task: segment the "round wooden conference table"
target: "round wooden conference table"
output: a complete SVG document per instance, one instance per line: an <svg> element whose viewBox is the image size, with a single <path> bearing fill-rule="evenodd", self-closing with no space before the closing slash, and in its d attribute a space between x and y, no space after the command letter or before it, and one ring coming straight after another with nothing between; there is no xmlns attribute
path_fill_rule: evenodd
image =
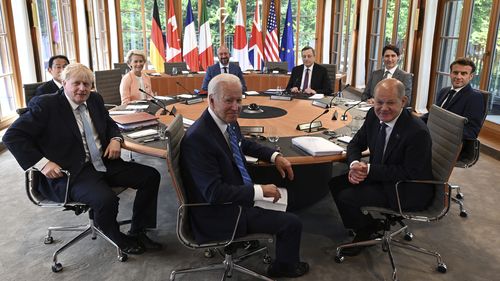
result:
<svg viewBox="0 0 500 281"><path fill-rule="evenodd" d="M326 109L312 105L312 100L302 99L294 99L290 101L272 99L268 96L248 96L242 101L243 109L253 103L265 108L270 107L283 109L287 112L283 116L272 118L239 118L238 123L242 126L264 126L264 133L257 134L267 137L271 127L275 129L280 138L277 144L286 158L292 163L295 177L293 181L281 178L272 164L266 163L259 163L247 166L255 183L273 183L279 186L285 186L288 190L289 210L299 209L313 204L328 194L328 182L332 176L332 162L339 162L345 160L345 154L322 156L310 156L298 148L293 146L291 142L292 137L308 135L326 136L320 132L309 133L295 129L298 124L308 123L323 113ZM345 126L351 122L353 116L348 112L347 121L341 121L340 117L345 110L344 106L339 107L333 106L328 112L317 119L321 121L323 127L329 130L343 131ZM173 104L180 115L195 121L208 106L207 98L203 102L189 105L184 103ZM125 148L142 153L162 157L166 157L166 148L141 144L126 141ZM161 122L168 124L173 120L174 116L158 115ZM275 145L266 140L253 139L259 143L271 147ZM338 115L338 120L332 120L333 115L336 110ZM331 97L325 97L322 102L330 103ZM345 134L351 131L346 129ZM167 107L171 109L172 105Z"/></svg>

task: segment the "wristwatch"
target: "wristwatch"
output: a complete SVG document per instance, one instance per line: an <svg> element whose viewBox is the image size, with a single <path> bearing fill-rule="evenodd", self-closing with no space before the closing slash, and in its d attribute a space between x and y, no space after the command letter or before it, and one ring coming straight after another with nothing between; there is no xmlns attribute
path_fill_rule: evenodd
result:
<svg viewBox="0 0 500 281"><path fill-rule="evenodd" d="M116 140L122 144L124 141L125 140L121 137L113 137L112 140Z"/></svg>

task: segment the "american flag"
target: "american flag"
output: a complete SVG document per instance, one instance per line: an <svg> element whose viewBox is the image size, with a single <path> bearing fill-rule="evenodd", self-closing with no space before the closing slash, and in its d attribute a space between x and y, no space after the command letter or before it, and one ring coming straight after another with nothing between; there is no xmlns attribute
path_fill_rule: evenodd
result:
<svg viewBox="0 0 500 281"><path fill-rule="evenodd" d="M279 62L279 45L277 31L276 17L274 0L270 0L270 9L267 22L267 29L265 41L264 55L266 61Z"/></svg>

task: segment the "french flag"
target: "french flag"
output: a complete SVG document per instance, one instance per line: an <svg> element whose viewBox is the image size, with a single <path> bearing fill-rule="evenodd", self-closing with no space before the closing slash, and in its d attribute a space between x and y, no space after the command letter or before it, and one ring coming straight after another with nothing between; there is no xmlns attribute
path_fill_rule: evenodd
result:
<svg viewBox="0 0 500 281"><path fill-rule="evenodd" d="M188 67L191 72L199 72L199 62L198 45L196 35L196 31L192 9L191 2L192 1L188 0L184 31L183 46L183 57Z"/></svg>

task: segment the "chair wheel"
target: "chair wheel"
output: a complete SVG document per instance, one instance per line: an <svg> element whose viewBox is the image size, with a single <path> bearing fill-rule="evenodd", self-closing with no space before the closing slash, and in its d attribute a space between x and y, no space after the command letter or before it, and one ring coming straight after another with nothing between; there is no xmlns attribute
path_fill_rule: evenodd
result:
<svg viewBox="0 0 500 281"><path fill-rule="evenodd" d="M464 197L463 193L460 192L456 194L456 198L459 199L463 199Z"/></svg>
<svg viewBox="0 0 500 281"><path fill-rule="evenodd" d="M204 252L204 257L207 258L212 258L214 255L214 250L212 249L206 249Z"/></svg>
<svg viewBox="0 0 500 281"><path fill-rule="evenodd" d="M461 212L460 210L460 216L464 218L467 217L468 217L468 212L467 214L466 210L462 210Z"/></svg>
<svg viewBox="0 0 500 281"><path fill-rule="evenodd" d="M45 236L44 243L45 244L52 244L54 240L52 236L47 236L46 238Z"/></svg>
<svg viewBox="0 0 500 281"><path fill-rule="evenodd" d="M118 256L118 260L121 262L124 262L128 260L128 255L126 253L122 253L122 255L120 256Z"/></svg>
<svg viewBox="0 0 500 281"><path fill-rule="evenodd" d="M61 263L55 263L51 268L54 273L55 273L59 272L63 270L63 267Z"/></svg>
<svg viewBox="0 0 500 281"><path fill-rule="evenodd" d="M344 260L345 259L344 256L340 255L336 255L335 258L335 262L338 263L342 263Z"/></svg>
<svg viewBox="0 0 500 281"><path fill-rule="evenodd" d="M410 232L406 233L404 236L404 240L408 241L412 241L414 237L414 234Z"/></svg>
<svg viewBox="0 0 500 281"><path fill-rule="evenodd" d="M271 256L267 254L265 254L263 258L264 265L265 264L271 264L272 260Z"/></svg>
<svg viewBox="0 0 500 281"><path fill-rule="evenodd" d="M439 263L437 267L437 271L441 273L446 273L447 269L447 267L445 263Z"/></svg>

